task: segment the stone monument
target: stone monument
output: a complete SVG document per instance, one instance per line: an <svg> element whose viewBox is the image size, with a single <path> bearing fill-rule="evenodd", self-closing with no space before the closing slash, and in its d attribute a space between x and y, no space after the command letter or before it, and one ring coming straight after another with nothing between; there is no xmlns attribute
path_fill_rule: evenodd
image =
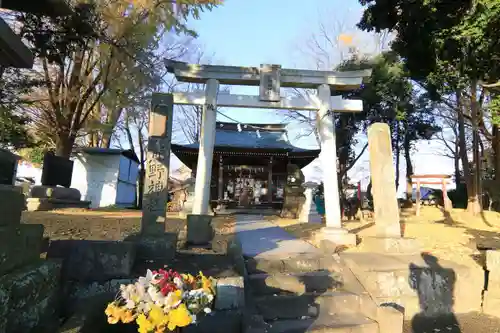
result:
<svg viewBox="0 0 500 333"><path fill-rule="evenodd" d="M318 184L311 182L307 182L301 186L306 189L304 191L305 200L298 220L302 223L322 223L322 217L318 214L314 200L314 193L318 186Z"/></svg>
<svg viewBox="0 0 500 333"><path fill-rule="evenodd" d="M170 164L170 147L172 134L173 114L173 99L171 94L153 94L149 118L149 135L144 186L144 192L142 210L141 233L132 239L137 242L137 260L141 261L148 260L171 260L175 254L177 235L165 233L165 227L167 211L169 170Z"/></svg>
<svg viewBox="0 0 500 333"><path fill-rule="evenodd" d="M149 123L149 133L148 148L146 160L146 170L144 186L143 210L141 228L141 234L153 234L164 230L163 226L166 216L166 208L168 196L168 184L170 161L170 147L172 134L173 112L173 99L171 94L153 94Z"/></svg>
<svg viewBox="0 0 500 333"><path fill-rule="evenodd" d="M47 152L44 157L42 176L42 185L35 186L31 189L30 196L27 200L27 207L29 211L45 211L60 208L84 208L88 209L90 206L90 201L85 201L81 200L81 194L79 190L71 187L71 183L73 170L73 161L63 157L56 156L51 152Z"/></svg>
<svg viewBox="0 0 500 333"><path fill-rule="evenodd" d="M283 218L290 218L294 219L299 218L301 211L306 200L304 193L304 189L302 185L304 181L304 176L302 172L298 166L293 164L287 164L287 180L284 191L284 198L283 207L280 215Z"/></svg>
<svg viewBox="0 0 500 333"><path fill-rule="evenodd" d="M380 252L415 254L419 253L420 247L416 239L402 238L402 229L400 223L399 207L397 199L397 194L395 182L395 168L393 164L393 160L390 129L388 125L384 123L375 123L368 128L368 138L371 176L376 235L375 237L365 237L363 240L363 246L372 251Z"/></svg>

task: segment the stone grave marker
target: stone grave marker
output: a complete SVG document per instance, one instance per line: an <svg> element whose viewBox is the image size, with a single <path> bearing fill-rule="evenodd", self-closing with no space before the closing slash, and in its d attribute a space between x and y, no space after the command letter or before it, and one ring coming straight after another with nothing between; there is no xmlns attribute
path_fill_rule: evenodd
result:
<svg viewBox="0 0 500 333"><path fill-rule="evenodd" d="M20 160L20 157L4 149L0 149L0 184L5 185L14 185L15 183L17 168L18 161Z"/></svg>

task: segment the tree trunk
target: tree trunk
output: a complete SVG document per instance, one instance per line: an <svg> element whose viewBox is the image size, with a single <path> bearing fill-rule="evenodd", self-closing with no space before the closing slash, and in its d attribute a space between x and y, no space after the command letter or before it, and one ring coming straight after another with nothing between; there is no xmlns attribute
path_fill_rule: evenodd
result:
<svg viewBox="0 0 500 333"><path fill-rule="evenodd" d="M465 127L464 108L461 91L456 91L457 105L458 138L459 143L460 153L460 158L462 163L464 179L466 183L468 199L467 206L467 210L473 212L476 210L477 200L477 196L475 192L471 171L471 169L467 154L466 143L465 131Z"/></svg>
<svg viewBox="0 0 500 333"><path fill-rule="evenodd" d="M493 160L494 175L497 188L500 188L500 133L498 125L493 125L492 128L492 137L493 135L492 144L493 157L492 162Z"/></svg>
<svg viewBox="0 0 500 333"><path fill-rule="evenodd" d="M455 142L454 161L454 170L456 186L458 187L458 186L461 182L460 165L460 154L459 141L456 137Z"/></svg>
<svg viewBox="0 0 500 333"><path fill-rule="evenodd" d="M411 150L410 139L408 134L405 134L405 137L403 145L404 145L404 153L406 168L406 199L405 206L409 206L411 207L413 206L413 202L412 198L413 190L412 180L411 176L413 176L414 172L412 163L411 158Z"/></svg>
<svg viewBox="0 0 500 333"><path fill-rule="evenodd" d="M69 159L71 155L75 141L75 137L65 133L63 133L58 135L56 143L55 151L55 155Z"/></svg>
<svg viewBox="0 0 500 333"><path fill-rule="evenodd" d="M481 163L479 153L479 142L478 119L480 111L479 106L477 99L477 82L473 81L471 84L471 119L473 130L473 159L474 171L472 179L472 188L473 190L468 197L468 206L467 210L471 213L475 215L479 214L482 210L481 195L481 188L480 190L481 182Z"/></svg>
<svg viewBox="0 0 500 333"><path fill-rule="evenodd" d="M395 164L396 170L395 181L396 191L397 193L399 187L400 171L400 153L399 134L400 130L399 126L399 122L397 121L395 125L395 132L396 137L394 151L395 149L395 158L396 156Z"/></svg>
<svg viewBox="0 0 500 333"><path fill-rule="evenodd" d="M146 169L146 158L145 143L144 141L141 133L140 132L138 136L139 138L139 156L141 168L141 172L139 174L140 178L139 179L139 189L138 194L139 192L138 203L138 207L142 209L142 205L144 192L144 188Z"/></svg>

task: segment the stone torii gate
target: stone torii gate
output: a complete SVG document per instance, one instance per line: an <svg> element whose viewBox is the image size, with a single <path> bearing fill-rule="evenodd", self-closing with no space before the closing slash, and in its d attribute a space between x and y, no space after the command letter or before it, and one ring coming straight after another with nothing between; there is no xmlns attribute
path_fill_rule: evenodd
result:
<svg viewBox="0 0 500 333"><path fill-rule="evenodd" d="M174 74L179 82L206 84L205 91L167 94L159 94L164 96L153 96L152 110L161 110L160 100L165 101L165 95L169 95L170 103L161 104L168 107L163 114L172 114L173 104L196 105L203 105L202 124L196 173L195 194L192 215L209 215L210 180L212 172L213 152L215 139L217 107L226 107L318 111L317 123L322 150L320 159L324 173L324 187L326 218L325 238L341 243L352 243L355 237L344 237L349 234L341 226L341 217L336 167L337 163L335 132L333 112L360 112L363 108L362 100L346 100L339 96L332 96L332 93L351 91L359 88L364 78L372 75L370 70L342 72L307 70L282 69L280 65L262 64L260 68L252 67L222 66L189 64L166 59L165 64L169 72ZM219 93L219 84L233 85L260 86L260 96ZM317 89L317 95L304 98L285 98L280 95L280 87ZM150 121L150 133L157 125ZM171 123L161 120L161 124L168 124L171 130ZM148 170L146 170L146 188L148 185ZM170 154L161 154L165 159ZM148 190L144 199L148 200ZM169 141L166 146L169 152Z"/></svg>

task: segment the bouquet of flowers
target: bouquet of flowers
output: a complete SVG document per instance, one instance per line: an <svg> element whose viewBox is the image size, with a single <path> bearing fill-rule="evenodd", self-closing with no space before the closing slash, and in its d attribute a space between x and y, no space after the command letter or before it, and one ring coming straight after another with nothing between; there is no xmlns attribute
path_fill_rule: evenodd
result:
<svg viewBox="0 0 500 333"><path fill-rule="evenodd" d="M157 271L148 270L146 276L140 277L134 284L120 285L120 291L114 301L108 304L105 313L110 324L136 322L139 328L138 333L162 333L166 331L173 331L180 327L184 327L196 322L196 315L201 314L207 314L211 312L211 308L215 295L215 280L204 276L202 272L195 276L188 274L180 274L174 271L161 269Z"/></svg>

